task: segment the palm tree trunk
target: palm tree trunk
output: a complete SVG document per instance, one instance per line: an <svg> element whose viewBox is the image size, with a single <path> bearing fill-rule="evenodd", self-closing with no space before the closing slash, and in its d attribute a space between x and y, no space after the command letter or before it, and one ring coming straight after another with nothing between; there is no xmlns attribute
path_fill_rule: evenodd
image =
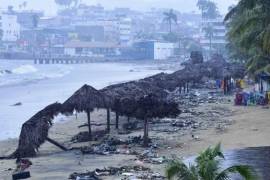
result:
<svg viewBox="0 0 270 180"><path fill-rule="evenodd" d="M210 39L210 52L209 55L210 53L210 57L211 59L212 49L212 37L210 37L209 41Z"/></svg>
<svg viewBox="0 0 270 180"><path fill-rule="evenodd" d="M144 121L144 129L143 144L146 148L148 145L149 140L148 135L148 129L149 123L147 118L145 118Z"/></svg>
<svg viewBox="0 0 270 180"><path fill-rule="evenodd" d="M92 134L91 130L90 117L90 110L87 110L87 118L88 122L89 136L89 140L92 140Z"/></svg>
<svg viewBox="0 0 270 180"><path fill-rule="evenodd" d="M169 22L169 26L170 30L169 28L171 34L172 30L172 23L170 19Z"/></svg>
<svg viewBox="0 0 270 180"><path fill-rule="evenodd" d="M115 112L116 116L116 119L115 128L118 129L119 121L119 115L117 111Z"/></svg>
<svg viewBox="0 0 270 180"><path fill-rule="evenodd" d="M110 110L111 109L107 108L107 131L110 132Z"/></svg>

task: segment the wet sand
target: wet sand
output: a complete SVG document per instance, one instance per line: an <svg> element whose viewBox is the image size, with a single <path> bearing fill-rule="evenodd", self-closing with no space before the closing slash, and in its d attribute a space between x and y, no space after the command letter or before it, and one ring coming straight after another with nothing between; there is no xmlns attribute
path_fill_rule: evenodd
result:
<svg viewBox="0 0 270 180"><path fill-rule="evenodd" d="M231 123L222 131L218 131L215 127L215 122L213 122L213 126L205 129L187 130L183 135L180 131L176 133L154 132L150 131L150 137L153 139L158 138L158 144L162 144L162 148L158 149L159 156L171 157L174 155L181 157L186 157L195 155L209 146L221 142L224 150L238 149L248 147L269 146L270 110L264 107L237 107L227 102L228 103L208 104L198 107L202 111L213 108L222 108L232 111L231 115L227 115L221 118ZM142 165L150 168L156 172L164 173L165 164L156 165L142 162L138 160L132 155L108 155L104 156L98 155L83 155L78 151L63 152L51 144L45 143L40 149L39 155L35 158L30 158L33 164L29 169L33 178L31 179L68 179L69 175L74 172L85 172L89 170L111 166L117 167L125 165ZM86 118L85 114L79 114L78 119L71 116L69 121L55 124L50 131L50 136L69 147L84 145L90 145L87 143L81 143L73 144L69 141L72 136L83 130L88 130L85 128L78 129L77 126L86 123ZM15 160L0 160L0 179L11 179L12 170L8 168L15 169ZM0 142L0 156L8 155L17 147L17 140L13 139ZM106 112L101 110L92 114L92 118L94 122L101 122L106 120ZM128 135L117 135L123 137L134 135L143 135L141 130ZM119 179L119 177L107 177L107 179ZM116 134L113 125L111 134ZM198 139L191 138L192 134L196 135ZM106 127L102 126L93 129L103 129ZM126 118L122 117L121 122L125 122ZM112 112L112 121L114 121L114 115Z"/></svg>

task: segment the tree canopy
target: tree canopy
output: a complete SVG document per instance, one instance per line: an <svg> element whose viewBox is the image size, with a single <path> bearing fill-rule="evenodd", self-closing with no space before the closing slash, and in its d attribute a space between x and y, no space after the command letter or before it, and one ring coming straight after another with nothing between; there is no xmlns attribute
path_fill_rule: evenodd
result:
<svg viewBox="0 0 270 180"><path fill-rule="evenodd" d="M219 15L218 9L216 3L212 1L208 0L198 0L197 5L197 7L201 10L202 16L202 18L210 19L214 19L218 17Z"/></svg>
<svg viewBox="0 0 270 180"><path fill-rule="evenodd" d="M229 30L227 34L229 42L228 49L229 47L231 57L232 59L246 63L248 72L253 75L265 70L265 67L270 64L270 0L240 0L238 4L229 11L225 18L225 22L226 22Z"/></svg>

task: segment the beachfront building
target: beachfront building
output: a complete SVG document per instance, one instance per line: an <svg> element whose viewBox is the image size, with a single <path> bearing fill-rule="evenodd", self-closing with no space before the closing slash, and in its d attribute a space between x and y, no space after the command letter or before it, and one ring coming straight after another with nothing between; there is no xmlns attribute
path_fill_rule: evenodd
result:
<svg viewBox="0 0 270 180"><path fill-rule="evenodd" d="M141 41L133 44L133 49L134 47L135 51L134 55L136 59L155 60L164 60L168 59L174 55L175 44L173 43L164 42L154 41Z"/></svg>
<svg viewBox="0 0 270 180"><path fill-rule="evenodd" d="M74 41L69 41L71 42L67 42L64 46L64 54L68 56L77 56L96 57L110 57L119 56L120 54L120 52L121 46L117 44L108 42L92 42Z"/></svg>
<svg viewBox="0 0 270 180"><path fill-rule="evenodd" d="M217 18L215 19L203 19L202 21L200 38L200 42L202 47L207 51L212 51L219 52L225 49L226 41L226 29L222 18Z"/></svg>
<svg viewBox="0 0 270 180"><path fill-rule="evenodd" d="M2 33L2 41L10 42L14 42L18 40L20 37L20 25L17 21L17 16L13 14L5 13L7 12L3 12L1 13L0 14L0 29Z"/></svg>

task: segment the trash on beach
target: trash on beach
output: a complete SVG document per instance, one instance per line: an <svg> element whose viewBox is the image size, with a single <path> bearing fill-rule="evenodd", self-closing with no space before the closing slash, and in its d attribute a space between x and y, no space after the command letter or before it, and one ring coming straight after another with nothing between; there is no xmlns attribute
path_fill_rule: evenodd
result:
<svg viewBox="0 0 270 180"><path fill-rule="evenodd" d="M119 176L123 177L120 179L146 179L144 180L151 179L164 179L166 178L156 172L154 172L150 169L146 167L142 166L123 166L118 168L116 167L112 167L101 169L96 169L96 170L84 173L74 173L69 176L69 179L78 180L98 180L102 179L99 177L110 176Z"/></svg>
<svg viewBox="0 0 270 180"><path fill-rule="evenodd" d="M18 172L13 174L12 176L12 180L17 180L30 178L31 176L29 171L24 171L22 172Z"/></svg>
<svg viewBox="0 0 270 180"><path fill-rule="evenodd" d="M127 145L125 146L131 145L142 144L143 142L143 138L140 136L130 136L132 137L128 137L127 140L123 140L118 138L113 137L109 138L110 137L106 138L101 142L99 144L93 145L90 148L89 146L81 147L80 149L83 154L95 154L99 155L118 154L125 154L136 155L137 153L133 151L125 149L123 151L121 148L117 148L117 146L122 145Z"/></svg>

